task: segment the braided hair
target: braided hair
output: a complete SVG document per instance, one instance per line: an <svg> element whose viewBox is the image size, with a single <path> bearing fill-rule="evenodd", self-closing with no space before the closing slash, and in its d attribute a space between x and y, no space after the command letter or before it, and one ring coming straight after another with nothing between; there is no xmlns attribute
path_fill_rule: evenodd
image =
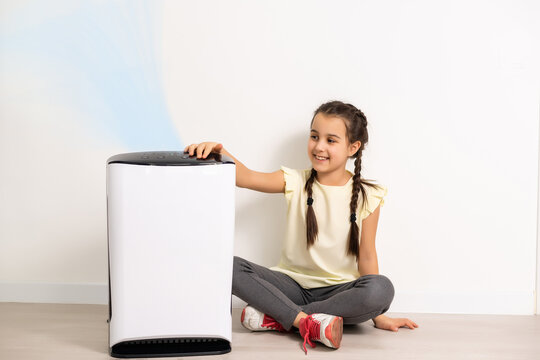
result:
<svg viewBox="0 0 540 360"><path fill-rule="evenodd" d="M340 101L331 101L320 106L314 113L311 123L312 126L315 116L319 113L338 116L343 119L346 127L348 140L350 144L360 140L361 146L351 158L356 158L354 163L355 167L353 178L353 186L350 204L350 228L347 251L347 255L355 256L358 262L359 248L359 228L356 221L356 212L358 204L359 193L361 192L362 196L362 209L366 208L366 192L364 185L374 188L379 188L379 186L362 179L360 174L361 170L361 156L367 142L368 142L367 119L363 112L351 104L344 103ZM308 204L306 216L307 232L307 246L308 248L314 244L318 233L318 229L316 217L312 205L313 201L312 194L312 186L317 174L316 170L312 168L310 176L306 182L304 189L307 193L308 200Z"/></svg>

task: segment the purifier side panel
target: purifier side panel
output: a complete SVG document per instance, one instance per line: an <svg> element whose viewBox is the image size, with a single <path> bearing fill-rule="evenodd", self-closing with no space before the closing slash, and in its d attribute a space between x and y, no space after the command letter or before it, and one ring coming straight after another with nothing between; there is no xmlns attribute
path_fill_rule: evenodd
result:
<svg viewBox="0 0 540 360"><path fill-rule="evenodd" d="M199 166L147 166L120 164L109 164L108 169L108 207L112 318L110 324L110 346L125 340L173 337L220 337L231 341L231 296L234 224L235 164Z"/></svg>

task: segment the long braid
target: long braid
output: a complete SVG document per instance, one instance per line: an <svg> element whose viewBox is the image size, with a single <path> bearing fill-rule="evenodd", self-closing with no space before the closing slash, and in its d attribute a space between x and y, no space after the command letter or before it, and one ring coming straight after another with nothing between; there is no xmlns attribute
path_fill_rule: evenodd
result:
<svg viewBox="0 0 540 360"><path fill-rule="evenodd" d="M313 200L312 195L312 186L317 174L316 170L312 168L310 176L305 185L305 190L307 193L308 199L308 203L306 215L307 240L307 245L308 249L312 244L313 245L318 234L318 227L316 217L312 205Z"/></svg>
<svg viewBox="0 0 540 360"><path fill-rule="evenodd" d="M362 199L366 198L365 190L362 185L361 176L361 152L360 150L355 162L355 169L353 177L353 184L352 195L350 205L350 212L351 216L350 221L351 225L350 226L349 238L347 250L347 254L350 255L355 256L358 261L359 249L359 228L356 221L356 212L358 204L358 195L360 191L362 194Z"/></svg>
<svg viewBox="0 0 540 360"><path fill-rule="evenodd" d="M350 205L350 212L351 216L350 221L351 225L350 226L349 238L347 250L347 254L350 255L355 256L358 262L359 250L359 228L357 224L356 214L358 203L358 195L360 191L362 194L362 204L365 205L365 199L367 198L365 189L362 185L363 181L361 179L361 161L362 151L364 147L364 142L361 147L356 153L355 168L353 179L353 184L352 195ZM364 114L360 109L356 109L354 116L359 119L363 128L367 128L367 119ZM367 132L366 134L366 141L367 139Z"/></svg>

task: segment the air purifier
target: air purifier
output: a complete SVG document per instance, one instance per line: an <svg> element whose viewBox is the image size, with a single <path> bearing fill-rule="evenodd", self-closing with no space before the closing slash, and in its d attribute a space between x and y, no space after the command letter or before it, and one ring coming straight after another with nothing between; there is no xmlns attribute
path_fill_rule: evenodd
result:
<svg viewBox="0 0 540 360"><path fill-rule="evenodd" d="M129 358L222 354L231 351L232 330L231 305L236 167L232 159L220 154L211 154L203 160L182 152L157 151L120 154L107 159L107 215L109 282L109 354L114 357Z"/></svg>

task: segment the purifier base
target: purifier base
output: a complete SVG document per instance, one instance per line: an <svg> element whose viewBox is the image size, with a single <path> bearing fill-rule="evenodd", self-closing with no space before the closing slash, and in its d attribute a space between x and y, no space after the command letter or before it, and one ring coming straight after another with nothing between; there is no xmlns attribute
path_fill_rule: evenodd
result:
<svg viewBox="0 0 540 360"><path fill-rule="evenodd" d="M154 339L125 341L117 344L110 348L110 356L118 358L138 358L161 357L196 356L205 355L215 355L227 353L231 351L230 341L219 338L163 338L159 339Z"/></svg>

